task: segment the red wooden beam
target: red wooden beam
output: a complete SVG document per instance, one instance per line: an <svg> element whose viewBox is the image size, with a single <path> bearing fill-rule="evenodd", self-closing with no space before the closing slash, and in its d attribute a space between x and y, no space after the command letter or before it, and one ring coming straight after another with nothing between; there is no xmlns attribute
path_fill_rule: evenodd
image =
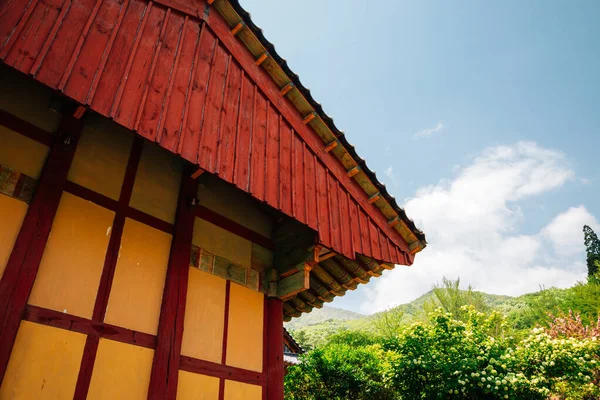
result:
<svg viewBox="0 0 600 400"><path fill-rule="evenodd" d="M174 237L172 242L157 334L158 340L154 356L148 395L148 399L176 399L178 376L183 336L184 320L188 282L188 273L192 242L195 214L194 203L197 193L198 180L191 177L189 173L184 173L179 195Z"/></svg>
<svg viewBox="0 0 600 400"><path fill-rule="evenodd" d="M258 385L265 385L267 381L267 376L263 373L229 366L198 359L187 356L181 356L180 369L185 371L231 380Z"/></svg>
<svg viewBox="0 0 600 400"><path fill-rule="evenodd" d="M266 372L267 376L267 395L266 400L283 400L284 396L284 370L283 355L284 351L283 332L283 302L278 299L271 298L266 301L267 335L267 343L264 344L267 346Z"/></svg>
<svg viewBox="0 0 600 400"><path fill-rule="evenodd" d="M67 178L68 172L72 162L77 142L83 127L82 121L66 115L59 126L59 136L51 148L45 167L42 172L36 192L31 202L0 282L0 384L3 379L20 323L39 268L40 263Z"/></svg>
<svg viewBox="0 0 600 400"><path fill-rule="evenodd" d="M229 310L231 287L231 281L227 280L226 283L226 291L224 311L224 327L222 345L222 351L221 364L224 365L226 364L227 349L229 322ZM225 384L225 378L220 376L219 389L219 400L224 400Z"/></svg>
<svg viewBox="0 0 600 400"><path fill-rule="evenodd" d="M146 333L135 331L125 328L101 322L92 321L84 318L47 309L40 307L28 305L26 308L23 319L28 321L89 335L99 338L105 338L129 344L143 347L151 349L155 349L157 344L157 337Z"/></svg>

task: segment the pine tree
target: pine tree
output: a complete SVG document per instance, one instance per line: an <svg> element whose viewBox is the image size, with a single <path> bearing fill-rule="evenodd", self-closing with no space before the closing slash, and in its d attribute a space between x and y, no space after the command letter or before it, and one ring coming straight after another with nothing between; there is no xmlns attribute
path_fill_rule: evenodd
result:
<svg viewBox="0 0 600 400"><path fill-rule="evenodd" d="M589 226L585 225L583 228L584 236L584 241L586 248L587 257L588 279L593 279L598 272L598 266L600 263L600 240L596 234Z"/></svg>

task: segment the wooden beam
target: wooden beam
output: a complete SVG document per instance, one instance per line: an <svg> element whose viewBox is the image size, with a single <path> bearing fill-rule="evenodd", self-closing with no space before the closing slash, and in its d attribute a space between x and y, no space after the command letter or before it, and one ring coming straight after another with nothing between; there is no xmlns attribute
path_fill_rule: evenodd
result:
<svg viewBox="0 0 600 400"><path fill-rule="evenodd" d="M337 253L333 251L330 251L330 252L320 255L319 254L318 262L321 262L333 257L337 255Z"/></svg>
<svg viewBox="0 0 600 400"><path fill-rule="evenodd" d="M325 302L329 302L333 301L334 297L334 295L330 293L330 291L318 280L315 277L311 276L310 279L310 288L315 291L316 295L317 293L317 298Z"/></svg>
<svg viewBox="0 0 600 400"><path fill-rule="evenodd" d="M81 119L85 114L87 110L87 107L79 105L75 110L73 114L73 117L76 119Z"/></svg>
<svg viewBox="0 0 600 400"><path fill-rule="evenodd" d="M393 227L397 225L400 221L399 217L397 216L388 221L388 225L389 227Z"/></svg>
<svg viewBox="0 0 600 400"><path fill-rule="evenodd" d="M373 204L375 202L380 199L381 195L380 196L380 192L378 192L368 198L368 202L369 204Z"/></svg>
<svg viewBox="0 0 600 400"><path fill-rule="evenodd" d="M332 150L336 147L337 147L339 143L340 142L336 139L326 145L325 150L326 152L330 152Z"/></svg>
<svg viewBox="0 0 600 400"><path fill-rule="evenodd" d="M172 240L171 249L168 265L157 334L158 341L153 361L148 395L148 399L176 399L177 385L184 325L184 320L188 282L188 273L195 217L194 201L197 194L198 181L188 176L188 174L183 174L179 195L175 224L175 232Z"/></svg>
<svg viewBox="0 0 600 400"><path fill-rule="evenodd" d="M312 112L310 113L304 117L302 122L305 124L307 124L311 121L316 117L316 112Z"/></svg>
<svg viewBox="0 0 600 400"><path fill-rule="evenodd" d="M350 260L342 256L338 256L334 258L342 267L352 275L357 282L365 284L370 280L371 276L356 262Z"/></svg>
<svg viewBox="0 0 600 400"><path fill-rule="evenodd" d="M280 93L283 97L284 96L288 93L294 88L294 84L291 82L281 88Z"/></svg>
<svg viewBox="0 0 600 400"><path fill-rule="evenodd" d="M283 353L284 349L283 336L283 301L276 299L269 299L266 301L267 327L267 352L266 369L267 381L266 400L284 400L284 374Z"/></svg>
<svg viewBox="0 0 600 400"><path fill-rule="evenodd" d="M156 349L157 337L153 335L136 331L102 322L98 322L57 311L31 305L27 305L25 310L23 319L27 321L89 335L98 338L104 338L150 349Z"/></svg>
<svg viewBox="0 0 600 400"><path fill-rule="evenodd" d="M358 166L355 166L355 167L349 170L348 170L347 174L350 178L354 176L360 172L361 170L362 169Z"/></svg>
<svg viewBox="0 0 600 400"><path fill-rule="evenodd" d="M205 171L204 169L200 168L198 168L193 174L192 172L191 178L194 179L195 179L202 175Z"/></svg>
<svg viewBox="0 0 600 400"><path fill-rule="evenodd" d="M241 21L231 29L231 34L234 35L235 35L241 31L246 25L243 21Z"/></svg>
<svg viewBox="0 0 600 400"><path fill-rule="evenodd" d="M67 179L67 175L73 159L77 142L83 127L82 121L67 115L62 120L58 130L58 136L52 146L44 168L39 181L38 187L25 216L0 282L0 385L4 376L20 323L37 274L50 232Z"/></svg>
<svg viewBox="0 0 600 400"><path fill-rule="evenodd" d="M312 271L316 277L328 287L330 292L337 296L342 296L346 293L346 288L343 288L341 283L339 282L325 270L322 266L318 265Z"/></svg>
<svg viewBox="0 0 600 400"><path fill-rule="evenodd" d="M355 290L357 287L357 283L349 273L343 268L333 259L329 259L321 263L321 266L327 270L341 285L347 289L351 290Z"/></svg>
<svg viewBox="0 0 600 400"><path fill-rule="evenodd" d="M324 302L316 297L311 291L309 287L309 290L304 291L298 294L303 300L311 306L319 309L323 307Z"/></svg>
<svg viewBox="0 0 600 400"><path fill-rule="evenodd" d="M265 373L263 373L225 365L195 358L187 356L181 356L179 367L182 370L198 374L211 376L219 378L228 379L251 384L260 385L266 384L267 378Z"/></svg>
<svg viewBox="0 0 600 400"><path fill-rule="evenodd" d="M5 111L0 110L0 124L18 133L38 142L47 146L52 146L52 134L28 122Z"/></svg>
<svg viewBox="0 0 600 400"><path fill-rule="evenodd" d="M256 65L260 66L269 56L269 54L270 53L266 52L259 56L259 58L255 61Z"/></svg>
<svg viewBox="0 0 600 400"><path fill-rule="evenodd" d="M285 300L289 299L299 293L306 290L310 287L310 268L304 268L297 272L280 280L277 284L277 295L281 300Z"/></svg>

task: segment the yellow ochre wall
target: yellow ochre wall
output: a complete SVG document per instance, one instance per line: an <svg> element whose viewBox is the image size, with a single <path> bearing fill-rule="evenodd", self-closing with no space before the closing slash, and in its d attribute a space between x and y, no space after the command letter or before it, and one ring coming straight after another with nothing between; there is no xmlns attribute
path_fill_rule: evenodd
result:
<svg viewBox="0 0 600 400"><path fill-rule="evenodd" d="M28 304L91 319L109 241L113 232L114 212L66 192L62 196ZM172 237L167 233L128 218L125 223L105 319L107 323L150 334L156 335ZM72 398L86 338L83 334L24 321L21 325L0 392L0 399ZM119 199L133 141L133 134L102 117L91 114L86 117L86 123L68 176L69 180L112 199ZM222 360L225 319L225 279L190 267L182 354L220 364ZM101 338L96 358L88 398L146 398L154 350ZM145 143L137 171L130 206L169 223L174 222L183 163L177 158L153 144ZM230 289L226 365L262 372L264 295L231 282ZM266 237L271 237L271 219L252 198L208 173L200 177L198 197L202 205ZM0 103L1 108L49 131L55 131L61 116L48 109L51 93L0 64L0 90ZM249 269L254 262L252 242L196 217L193 244ZM0 163L35 178L39 178L48 153L47 147L0 126ZM27 209L25 202L0 194L0 274L4 268ZM180 370L178 399L218 399L220 379ZM226 380L225 399L260 399L262 387ZM25 101L23 92L31 97Z"/></svg>
<svg viewBox="0 0 600 400"><path fill-rule="evenodd" d="M97 115L92 115L87 118L80 138L77 145L74 157L68 176L69 180L103 195L118 201L121 190L132 144L133 134L115 123Z"/></svg>
<svg viewBox="0 0 600 400"><path fill-rule="evenodd" d="M48 147L0 125L0 164L38 180L49 151ZM0 236L0 277L2 276L6 265L29 205L22 201L0 193L0 219L1 223Z"/></svg>
<svg viewBox="0 0 600 400"><path fill-rule="evenodd" d="M199 270L195 268L189 268L189 276L184 323L184 330L181 353L184 355L217 363L221 363L223 342L225 305L225 295L226 281L222 278Z"/></svg>
<svg viewBox="0 0 600 400"><path fill-rule="evenodd" d="M104 322L155 335L157 330L171 242L171 235L150 227L134 220L126 219L120 250Z"/></svg>
<svg viewBox="0 0 600 400"><path fill-rule="evenodd" d="M68 193L63 193L52 227L50 235L29 300L30 304L86 318L91 318L110 237L114 214L113 212Z"/></svg>
<svg viewBox="0 0 600 400"><path fill-rule="evenodd" d="M11 356L0 391L0 400L64 399L68 399L73 397L82 355L86 339L85 335L22 320L16 339Z"/></svg>
<svg viewBox="0 0 600 400"><path fill-rule="evenodd" d="M227 365L259 372L262 371L263 355L263 347L264 295L242 286L235 283L231 283L230 292L229 315L226 361Z"/></svg>
<svg viewBox="0 0 600 400"><path fill-rule="evenodd" d="M262 387L255 385L238 382L230 380L226 380L225 383L224 400L258 400L262 399Z"/></svg>
<svg viewBox="0 0 600 400"><path fill-rule="evenodd" d="M154 351L150 349L109 340L100 339L87 399L92 400L118 399L141 400L147 398L151 370Z"/></svg>
<svg viewBox="0 0 600 400"><path fill-rule="evenodd" d="M177 397L178 400L218 400L219 396L219 378L198 374L180 370L178 378Z"/></svg>

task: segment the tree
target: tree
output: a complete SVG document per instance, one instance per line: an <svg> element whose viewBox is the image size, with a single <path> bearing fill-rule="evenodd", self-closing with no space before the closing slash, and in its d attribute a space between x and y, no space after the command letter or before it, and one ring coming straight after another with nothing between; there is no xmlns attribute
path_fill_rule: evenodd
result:
<svg viewBox="0 0 600 400"><path fill-rule="evenodd" d="M428 315L440 306L445 312L450 313L456 320L463 320L465 317L464 306L471 306L476 310L484 313L489 311L489 308L485 302L485 299L482 293L476 291L469 285L466 290L460 289L460 278L454 280L443 277L442 283L437 283L433 285L434 299L424 304L424 310Z"/></svg>
<svg viewBox="0 0 600 400"><path fill-rule="evenodd" d="M381 335L386 338L392 337L397 335L400 329L405 323L403 320L404 315L404 311L400 307L397 307L375 314L373 321L377 331Z"/></svg>
<svg viewBox="0 0 600 400"><path fill-rule="evenodd" d="M587 256L588 279L593 280L599 270L598 265L600 265L600 241L597 236L595 232L587 225L583 226L584 240Z"/></svg>

